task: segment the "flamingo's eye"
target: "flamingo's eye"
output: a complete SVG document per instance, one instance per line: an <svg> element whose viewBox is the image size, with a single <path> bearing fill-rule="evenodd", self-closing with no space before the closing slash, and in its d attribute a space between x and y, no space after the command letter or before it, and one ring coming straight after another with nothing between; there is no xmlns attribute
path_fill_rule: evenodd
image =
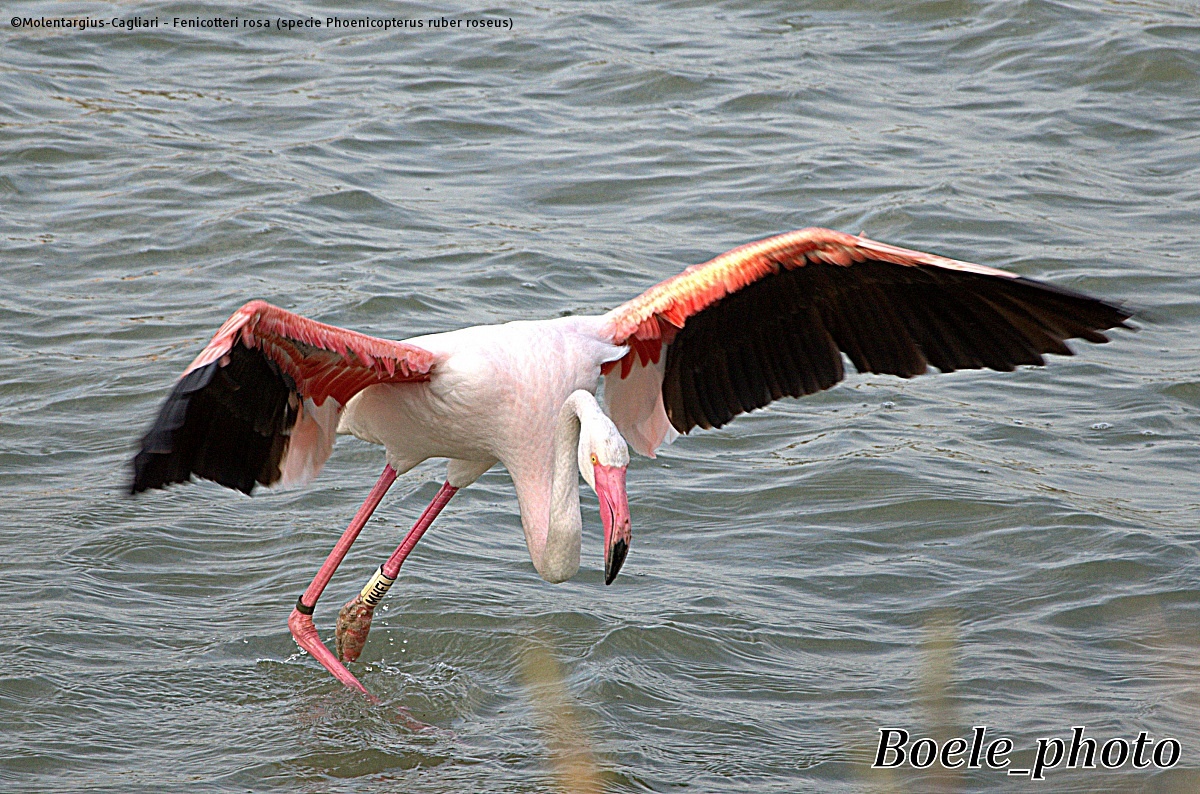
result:
<svg viewBox="0 0 1200 794"><path fill-rule="evenodd" d="M597 456L593 453L592 455L591 453L591 462L594 466L598 464L598 460Z"/></svg>

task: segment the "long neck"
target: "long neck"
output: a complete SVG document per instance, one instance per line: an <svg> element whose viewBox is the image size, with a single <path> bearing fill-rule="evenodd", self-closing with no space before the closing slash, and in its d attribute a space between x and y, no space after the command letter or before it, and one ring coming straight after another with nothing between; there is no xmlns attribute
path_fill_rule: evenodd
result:
<svg viewBox="0 0 1200 794"><path fill-rule="evenodd" d="M581 421L591 409L600 410L593 395L581 390L573 393L564 404L558 416L553 439L553 467L548 529L539 572L543 577L553 581L563 581L574 575L579 567L582 527L579 497L579 450Z"/></svg>

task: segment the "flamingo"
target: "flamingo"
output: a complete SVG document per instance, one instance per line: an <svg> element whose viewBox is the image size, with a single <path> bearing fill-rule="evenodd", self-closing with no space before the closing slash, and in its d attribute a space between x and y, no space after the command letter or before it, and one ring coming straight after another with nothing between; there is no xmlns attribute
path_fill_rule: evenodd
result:
<svg viewBox="0 0 1200 794"><path fill-rule="evenodd" d="M669 278L603 315L512 322L390 341L323 324L255 299L232 314L176 382L134 457L131 494L201 477L249 494L256 486L299 485L318 476L339 433L383 445L387 462L374 487L292 611L287 623L296 642L348 687L376 700L342 662L356 660L366 640L373 611L394 581L404 560L454 494L500 462L512 475L529 555L539 576L553 583L571 578L579 569L581 538L578 473L597 494L604 539L604 581L610 585L622 567L632 538L626 487L628 447L645 456L696 427L715 428L784 396L798 397L827 389L844 378L843 353L858 371L911 377L928 371L1044 365L1043 353L1072 355L1067 338L1106 343L1105 329L1129 327L1130 312L1117 305L1006 271L932 255L826 229L810 228L751 242ZM395 478L429 458L448 458L445 482L400 544L338 616L333 654L320 639L311 619L317 600ZM603 377L603 409L595 396Z"/></svg>

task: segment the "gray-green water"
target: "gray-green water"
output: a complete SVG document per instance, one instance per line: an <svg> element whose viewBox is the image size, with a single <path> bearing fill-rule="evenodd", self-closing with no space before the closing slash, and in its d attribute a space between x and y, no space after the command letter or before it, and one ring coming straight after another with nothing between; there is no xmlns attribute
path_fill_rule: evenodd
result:
<svg viewBox="0 0 1200 794"><path fill-rule="evenodd" d="M0 769L4 792L552 791L547 734L519 661L538 647L552 655L609 791L1194 791L1200 788L1200 536L1196 449L1200 417L1200 22L1187 2L546 2L532 6L17 3L0 20ZM1042 369L900 379L869 375L681 440L654 461L635 459L629 477L635 544L618 582L604 588L595 497L585 498L585 565L569 584L541 582L527 558L509 477L498 468L456 499L408 562L356 670L384 704L372 708L296 650L284 623L292 604L380 471L381 450L344 438L313 487L247 498L205 483L130 499L123 494L132 447L176 376L235 307L256 296L323 320L394 339L471 324L604 310L685 266L755 237L816 224L996 266L1128 303L1142 312L1141 330ZM976 724L1014 740L1013 766L1029 766L1036 741L1086 724L1089 737L1176 737L1183 755L1173 770L1051 771L1043 784L993 771L871 773L879 727L965 736ZM323 630L436 490L443 468L432 462L401 478L317 609ZM175 30L171 17L511 17L513 30ZM150 31L12 29L9 15L159 16ZM415 734L394 717L400 706L442 730Z"/></svg>

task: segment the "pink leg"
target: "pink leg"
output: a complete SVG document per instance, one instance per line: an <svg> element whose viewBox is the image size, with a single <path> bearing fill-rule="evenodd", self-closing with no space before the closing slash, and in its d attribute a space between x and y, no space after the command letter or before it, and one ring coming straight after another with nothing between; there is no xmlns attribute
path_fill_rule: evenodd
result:
<svg viewBox="0 0 1200 794"><path fill-rule="evenodd" d="M397 548L382 567L383 574L392 580L397 577L401 566L406 558L429 527L459 489L446 482L442 485L437 494Z"/></svg>
<svg viewBox="0 0 1200 794"><path fill-rule="evenodd" d="M401 566L408 555L458 489L446 481L395 551L373 576L357 596L341 608L336 627L336 646L338 658L345 661L353 661L357 659L367 639L374 610L397 577Z"/></svg>
<svg viewBox="0 0 1200 794"><path fill-rule="evenodd" d="M378 702L322 643L313 624L312 615L317 601L351 546L397 476L396 471L388 464L379 479L307 589L299 599L288 620L289 629L298 645L323 664L336 678L347 686L359 691L373 702Z"/></svg>

